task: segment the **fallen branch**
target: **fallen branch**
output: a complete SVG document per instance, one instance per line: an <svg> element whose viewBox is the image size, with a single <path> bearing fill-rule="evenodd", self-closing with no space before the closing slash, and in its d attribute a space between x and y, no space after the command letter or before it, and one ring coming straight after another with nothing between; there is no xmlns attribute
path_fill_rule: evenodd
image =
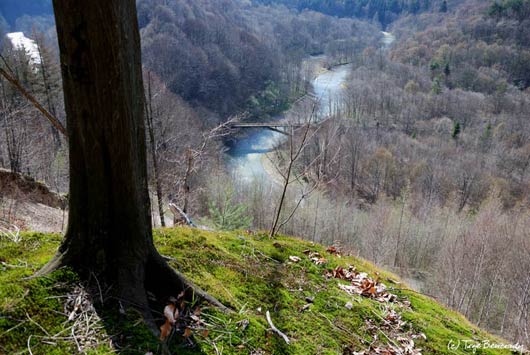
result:
<svg viewBox="0 0 530 355"><path fill-rule="evenodd" d="M290 341L288 337L282 332L276 328L272 322L269 311L266 312L266 317L269 324L272 330L285 340L286 344L290 344Z"/></svg>
<svg viewBox="0 0 530 355"><path fill-rule="evenodd" d="M65 128L60 121L56 118L38 102L36 98L28 92L16 78L12 76L7 72L4 69L0 68L0 74L18 90L35 108L41 112L60 133L62 133L66 140L68 140L68 136L67 132Z"/></svg>
<svg viewBox="0 0 530 355"><path fill-rule="evenodd" d="M175 204L170 202L169 207L171 211L174 215L176 218L176 216L180 216L181 220L185 222L187 226L195 227L196 229L196 226L186 213L179 207Z"/></svg>

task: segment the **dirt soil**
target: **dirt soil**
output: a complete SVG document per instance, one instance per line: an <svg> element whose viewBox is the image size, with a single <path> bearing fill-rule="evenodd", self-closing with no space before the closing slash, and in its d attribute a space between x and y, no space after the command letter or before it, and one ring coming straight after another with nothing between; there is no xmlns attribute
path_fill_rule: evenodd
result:
<svg viewBox="0 0 530 355"><path fill-rule="evenodd" d="M67 205L67 198L64 196L49 189L46 185L31 178L4 169L0 169L0 222L4 228L36 231L49 233L54 232L61 233L66 224L67 214L64 210Z"/></svg>

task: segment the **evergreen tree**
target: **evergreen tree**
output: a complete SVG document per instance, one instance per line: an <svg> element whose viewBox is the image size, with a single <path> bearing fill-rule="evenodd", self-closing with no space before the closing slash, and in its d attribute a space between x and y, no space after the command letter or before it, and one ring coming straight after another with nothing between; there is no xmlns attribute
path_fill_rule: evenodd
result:
<svg viewBox="0 0 530 355"><path fill-rule="evenodd" d="M459 122L458 121L456 121L453 127L452 138L456 140L457 138L458 140L459 135L461 132L461 126Z"/></svg>
<svg viewBox="0 0 530 355"><path fill-rule="evenodd" d="M436 95L438 95L442 93L442 86L441 81L439 76L437 76L433 81L431 89L431 92Z"/></svg>
<svg viewBox="0 0 530 355"><path fill-rule="evenodd" d="M445 13L446 13L448 9L447 5L447 1L445 0L443 0L440 7L440 12Z"/></svg>
<svg viewBox="0 0 530 355"><path fill-rule="evenodd" d="M247 214L247 206L236 202L234 194L234 189L230 187L220 192L216 201L209 201L209 211L210 217L209 221L216 229L223 230L231 230L249 228L253 218Z"/></svg>
<svg viewBox="0 0 530 355"><path fill-rule="evenodd" d="M448 62L447 62L444 67L444 74L446 77L450 76L451 72L450 66Z"/></svg>

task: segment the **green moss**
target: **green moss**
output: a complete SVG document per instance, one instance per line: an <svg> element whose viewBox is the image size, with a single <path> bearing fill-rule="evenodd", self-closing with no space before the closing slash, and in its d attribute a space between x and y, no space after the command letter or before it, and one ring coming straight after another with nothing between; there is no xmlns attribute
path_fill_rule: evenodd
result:
<svg viewBox="0 0 530 355"><path fill-rule="evenodd" d="M209 232L186 228L155 230L155 241L161 253L172 258L171 263L199 286L235 311L231 315L203 305L201 317L207 325L208 333L197 332L190 338L194 346L175 335L169 342L170 352L181 354L248 354L259 350L266 354L342 354L345 348L364 350L374 339L367 329L366 322L369 318L378 323L382 315L381 304L376 301L346 294L337 287L338 280L327 280L324 276L325 271L339 265L345 266L352 265L374 277L378 273L381 279L398 279L393 274L378 269L366 260L350 257L337 257L326 253L325 247L297 239L283 236L271 240L264 234L249 235L242 232ZM0 260L4 263L0 275L0 354L27 353L28 337L33 354L70 354L76 352L76 345L66 340L51 345L43 342L44 331L54 335L65 328L66 320L61 297L78 282L76 275L67 270L60 270L45 278L27 279L52 256L60 241L60 235L24 234L21 242L17 244L0 238ZM444 307L432 299L404 289L392 291L401 299L410 301L411 307L402 312L403 317L416 332L423 332L428 340L416 340L424 354L446 354L449 340L499 341L471 324L460 315ZM143 323L139 314L130 312L124 316L112 308L102 310L104 331L119 345L121 354L161 353L162 346ZM292 340L290 346L270 330L264 314L270 310L274 324ZM327 259L326 265L316 265L302 253L307 249L318 252ZM108 340L99 346L89 350L90 354L112 354ZM510 352L477 350L477 354L507 354ZM297 263L289 262L289 255L299 256L303 259ZM314 297L314 302L303 312L307 297ZM453 354L469 354L473 351L459 348ZM346 302L352 302L351 310L345 307ZM380 337L379 342L385 343L384 337Z"/></svg>

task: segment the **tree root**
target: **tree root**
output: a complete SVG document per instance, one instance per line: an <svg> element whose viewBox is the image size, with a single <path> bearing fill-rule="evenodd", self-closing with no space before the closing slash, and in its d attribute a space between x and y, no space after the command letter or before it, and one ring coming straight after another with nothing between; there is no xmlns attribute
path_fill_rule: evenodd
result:
<svg viewBox="0 0 530 355"><path fill-rule="evenodd" d="M124 309L134 309L141 313L146 325L157 338L161 334L154 316L157 312L161 312L163 308L172 297L177 298L183 291L185 301L192 302L199 300L205 302L228 314L233 311L196 285L181 273L172 268L153 246L147 254L147 258L143 261L138 261L138 268L131 269L125 267L119 270L108 273L104 271L97 274L91 270L87 270L85 266L81 267L75 262L76 256L69 252L68 247L63 251L59 250L47 264L30 278L45 276L62 267L72 267L74 271L77 271L81 278L89 282L93 277L97 280L97 295L92 299L102 299L101 289L102 285L106 289L112 288L112 298L118 302L121 313ZM161 353L170 354L166 343L161 343ZM155 296L155 301L151 303L148 296L149 292Z"/></svg>
<svg viewBox="0 0 530 355"><path fill-rule="evenodd" d="M33 275L27 277L27 279L31 279L40 277L45 276L62 267L67 265L66 264L65 258L66 252L62 253L58 250L51 260L47 263L39 270Z"/></svg>
<svg viewBox="0 0 530 355"><path fill-rule="evenodd" d="M153 292L159 301L165 301L172 297L176 297L181 291L185 291L185 298L190 301L198 298L223 311L229 313L234 311L224 305L214 297L209 294L196 285L181 273L171 267L161 255L155 249L151 251L145 266L145 291ZM69 266L68 249L64 252L57 252L53 258L42 268L29 278L34 278L44 276L64 266ZM138 304L131 302L134 307L138 309ZM145 320L149 321L149 317ZM95 275L91 272L90 275Z"/></svg>
<svg viewBox="0 0 530 355"><path fill-rule="evenodd" d="M146 282L146 288L154 293L160 299L167 299L172 296L176 297L181 291L185 291L186 299L191 300L197 297L227 313L233 311L227 307L215 298L204 291L181 273L172 268L157 252L148 260L146 274L148 275Z"/></svg>

